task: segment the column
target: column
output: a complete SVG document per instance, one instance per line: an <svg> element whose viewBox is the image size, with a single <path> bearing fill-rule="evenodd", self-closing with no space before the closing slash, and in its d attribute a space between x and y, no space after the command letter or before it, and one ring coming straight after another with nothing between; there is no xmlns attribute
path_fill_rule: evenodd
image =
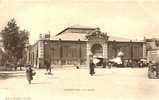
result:
<svg viewBox="0 0 159 100"><path fill-rule="evenodd" d="M81 43L79 38L79 57L78 64L81 65Z"/></svg>
<svg viewBox="0 0 159 100"><path fill-rule="evenodd" d="M59 44L60 54L60 58L59 56L60 60L59 58L59 64L62 68L62 50L61 39L59 39Z"/></svg>
<svg viewBox="0 0 159 100"><path fill-rule="evenodd" d="M27 51L26 54L27 52L27 57L26 64L29 64L30 62L30 52L29 47L27 47Z"/></svg>
<svg viewBox="0 0 159 100"><path fill-rule="evenodd" d="M146 58L147 54L146 56L146 43L144 41L143 46L143 58Z"/></svg>
<svg viewBox="0 0 159 100"><path fill-rule="evenodd" d="M104 59L108 59L108 43L106 41L103 45L103 55Z"/></svg>
<svg viewBox="0 0 159 100"><path fill-rule="evenodd" d="M86 67L89 67L89 61L90 63L89 59L89 56L91 52L91 48L89 42L87 42L87 56Z"/></svg>

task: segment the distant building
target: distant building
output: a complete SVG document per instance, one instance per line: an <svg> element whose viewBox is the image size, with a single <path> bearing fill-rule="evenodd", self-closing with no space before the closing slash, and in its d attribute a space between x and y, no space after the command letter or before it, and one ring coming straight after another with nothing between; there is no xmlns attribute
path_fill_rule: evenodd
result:
<svg viewBox="0 0 159 100"><path fill-rule="evenodd" d="M94 27L89 27L78 25L74 25L63 30L55 36L54 37L50 37L50 35L43 35L45 36L40 35L40 39L33 45L29 48L28 53L28 57L27 62L34 65L36 67L40 68L45 67L45 61L48 60L51 62L51 65L56 65L57 68L59 64L60 65L72 65L77 64L85 66L88 64L90 54L91 54L95 57L100 59L100 63L102 63L104 59L111 59L116 57L119 52L121 52L124 54L123 59L139 59L146 58L146 46L144 41L133 41L128 39L110 36L106 33L100 32L100 28Z"/></svg>
<svg viewBox="0 0 159 100"><path fill-rule="evenodd" d="M147 44L147 48L148 50L155 49L159 49L159 38L155 38L147 39L145 37L145 41Z"/></svg>
<svg viewBox="0 0 159 100"><path fill-rule="evenodd" d="M149 61L156 62L159 58L159 38L152 38L150 39L145 39L146 43L147 47L146 45L147 49L147 60Z"/></svg>

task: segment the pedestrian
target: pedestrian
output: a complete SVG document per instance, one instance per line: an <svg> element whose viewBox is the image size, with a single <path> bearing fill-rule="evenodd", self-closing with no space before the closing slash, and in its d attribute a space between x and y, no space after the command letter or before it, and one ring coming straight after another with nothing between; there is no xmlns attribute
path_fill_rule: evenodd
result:
<svg viewBox="0 0 159 100"><path fill-rule="evenodd" d="M24 68L24 63L22 59L21 58L18 62L18 66L20 69L21 71L23 66Z"/></svg>
<svg viewBox="0 0 159 100"><path fill-rule="evenodd" d="M130 60L128 60L128 66L132 68L135 68L133 66L133 62L130 58Z"/></svg>
<svg viewBox="0 0 159 100"><path fill-rule="evenodd" d="M152 61L150 61L148 67L148 78L153 79L157 78L156 77L156 65L153 64Z"/></svg>
<svg viewBox="0 0 159 100"><path fill-rule="evenodd" d="M33 81L33 77L35 74L35 72L33 72L33 68L32 70L31 65L28 65L28 68L26 70L26 76L29 84L31 84L32 79Z"/></svg>
<svg viewBox="0 0 159 100"><path fill-rule="evenodd" d="M139 67L142 68L143 68L143 63L144 65L143 61L140 61Z"/></svg>
<svg viewBox="0 0 159 100"><path fill-rule="evenodd" d="M74 66L77 68L75 69L79 69L79 65L78 64L74 64Z"/></svg>
<svg viewBox="0 0 159 100"><path fill-rule="evenodd" d="M95 69L95 64L93 63L93 59L91 59L89 64L90 74L91 76L95 74L94 67Z"/></svg>
<svg viewBox="0 0 159 100"><path fill-rule="evenodd" d="M109 60L108 62L108 68L111 69L112 65L112 64Z"/></svg>
<svg viewBox="0 0 159 100"><path fill-rule="evenodd" d="M103 64L103 68L106 68L106 63L107 65L106 59L104 59Z"/></svg>
<svg viewBox="0 0 159 100"><path fill-rule="evenodd" d="M51 74L51 66L50 61L46 60L45 62L46 70L48 73L49 74Z"/></svg>
<svg viewBox="0 0 159 100"><path fill-rule="evenodd" d="M156 78L159 78L159 61L157 61L156 64Z"/></svg>

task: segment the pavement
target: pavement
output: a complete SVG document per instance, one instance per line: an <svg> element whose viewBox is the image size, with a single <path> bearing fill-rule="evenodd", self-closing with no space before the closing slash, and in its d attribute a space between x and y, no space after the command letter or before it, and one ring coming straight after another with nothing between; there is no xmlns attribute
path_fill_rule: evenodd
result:
<svg viewBox="0 0 159 100"><path fill-rule="evenodd" d="M52 71L53 75L46 75L46 70L37 70L36 68L36 74L33 81L31 85L29 85L26 79L25 72L23 71L1 72L0 71L0 75L5 74L7 73L8 77L0 78L0 100L55 100L61 100L65 99L72 100L107 100L159 100L159 79L148 79L147 76L147 68L114 68L110 69L96 68L95 70L96 74L94 76L90 76L89 73L89 69L85 68L80 69L70 68L62 68L60 69L53 69Z"/></svg>

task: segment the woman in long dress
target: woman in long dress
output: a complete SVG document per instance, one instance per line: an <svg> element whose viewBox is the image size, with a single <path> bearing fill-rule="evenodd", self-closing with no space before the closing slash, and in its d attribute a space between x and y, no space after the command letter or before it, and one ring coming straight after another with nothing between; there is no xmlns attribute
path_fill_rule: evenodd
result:
<svg viewBox="0 0 159 100"><path fill-rule="evenodd" d="M31 67L31 66L29 66L26 71L26 76L29 83L30 85L31 83L31 82L33 79L33 75L35 75L35 71L34 73L32 68Z"/></svg>

